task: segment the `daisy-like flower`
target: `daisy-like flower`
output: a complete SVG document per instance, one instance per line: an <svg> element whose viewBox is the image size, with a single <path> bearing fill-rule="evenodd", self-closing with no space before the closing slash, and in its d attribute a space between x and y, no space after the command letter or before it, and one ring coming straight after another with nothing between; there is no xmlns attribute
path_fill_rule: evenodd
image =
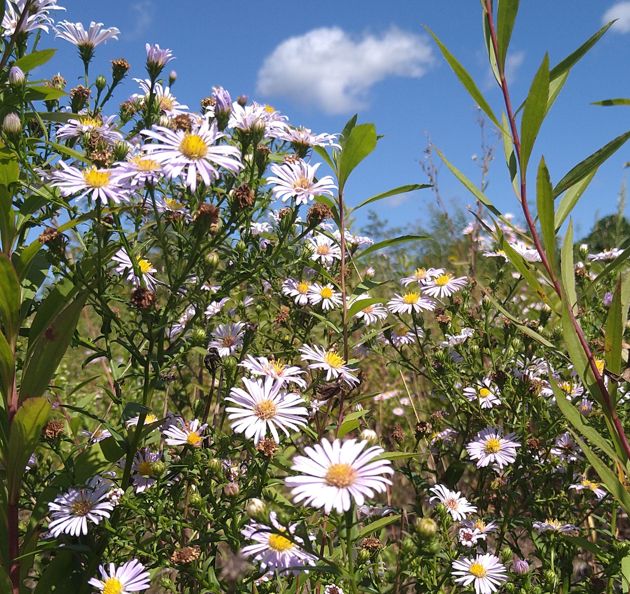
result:
<svg viewBox="0 0 630 594"><path fill-rule="evenodd" d="M132 479L136 493L140 493L153 486L156 482L158 477L162 471L162 463L160 453L151 451L147 449L142 449L135 454L132 466Z"/></svg>
<svg viewBox="0 0 630 594"><path fill-rule="evenodd" d="M297 205L306 204L311 201L317 196L326 194L332 196L336 188L331 176L327 176L315 181L315 176L320 164L311 165L300 159L296 162L287 162L280 165L276 164L271 165L271 172L275 175L267 178L267 182L273 185L272 192L276 198L285 201L294 198Z"/></svg>
<svg viewBox="0 0 630 594"><path fill-rule="evenodd" d="M499 389L487 378L486 378L476 386L464 388L463 392L467 399L474 402L475 401L479 402L482 409L489 409L496 405L500 405L501 401L499 397Z"/></svg>
<svg viewBox="0 0 630 594"><path fill-rule="evenodd" d="M574 441L569 432L565 432L557 437L554 443L554 447L551 448L550 453L565 462L575 462L581 457L581 452L575 441Z"/></svg>
<svg viewBox="0 0 630 594"><path fill-rule="evenodd" d="M373 324L387 317L387 311L383 305L379 303L373 303L367 305L356 313L354 316L361 320L367 325ZM351 304L358 303L363 300L366 301L370 299L369 295L364 294Z"/></svg>
<svg viewBox="0 0 630 594"><path fill-rule="evenodd" d="M432 299L422 297L422 293L418 288L418 290L405 293L401 295L397 294L388 302L387 307L391 313L400 313L398 314L415 312L417 313L423 310L431 311L435 309L436 305Z"/></svg>
<svg viewBox="0 0 630 594"><path fill-rule="evenodd" d="M163 169L161 163L145 155L138 154L133 156L129 156L125 161L117 163L114 168L114 171L120 180L127 180L132 187L143 186L147 184L154 185L163 175ZM179 211L184 209L184 205L171 198L166 197L156 202L163 205L168 204L178 205L179 208L168 208L168 210L180 212Z"/></svg>
<svg viewBox="0 0 630 594"><path fill-rule="evenodd" d="M503 258L503 260L507 262L509 260L504 250L499 249L499 250L494 251L488 250L482 252L483 257L492 257Z"/></svg>
<svg viewBox="0 0 630 594"><path fill-rule="evenodd" d="M128 197L128 189L124 183L115 173L113 169L99 169L92 167L81 170L62 161L58 161L62 170L56 171L50 175L51 185L59 188L61 195L67 197L78 195L78 199L88 196L93 200L100 200L105 203L110 200L116 204L127 201Z"/></svg>
<svg viewBox="0 0 630 594"><path fill-rule="evenodd" d="M305 153L307 149L313 146L330 146L334 148L341 148L337 141L337 135L325 133L317 134L313 133L310 129L303 127L295 128L287 126L277 132L276 138L289 142L292 144L298 153Z"/></svg>
<svg viewBox="0 0 630 594"><path fill-rule="evenodd" d="M334 349L327 350L317 345L313 347L304 344L300 349L303 361L313 361L309 365L309 369L321 369L326 371L326 380L329 381L333 379L340 378L351 386L359 383L358 378L351 372L349 367L347 367L346 362Z"/></svg>
<svg viewBox="0 0 630 594"><path fill-rule="evenodd" d="M469 503L467 499L461 495L460 491L452 491L442 484L438 484L430 489L430 492L435 494L428 500L431 502L437 501L443 505L454 520L459 521L465 520L468 514L476 512L477 508Z"/></svg>
<svg viewBox="0 0 630 594"><path fill-rule="evenodd" d="M416 336L414 332L406 326L401 326L392 328L390 336L391 343L396 347L399 348L404 345L411 344L416 340ZM422 332L418 328L418 335L422 337Z"/></svg>
<svg viewBox="0 0 630 594"><path fill-rule="evenodd" d="M216 301L214 301L208 305L204 312L205 318L210 318L215 316L222 311L225 305L230 299L226 297Z"/></svg>
<svg viewBox="0 0 630 594"><path fill-rule="evenodd" d="M223 324L219 325L213 333L213 339L209 344L209 348L215 348L221 358L232 355L242 345L246 324L242 322Z"/></svg>
<svg viewBox="0 0 630 594"><path fill-rule="evenodd" d="M570 485L569 489L575 490L579 492L584 490L591 491L595 496L599 501L606 496L606 490L602 488L601 484L596 482L591 481L583 477L578 483Z"/></svg>
<svg viewBox="0 0 630 594"><path fill-rule="evenodd" d="M274 359L270 360L265 356L254 357L251 355L247 355L246 359L239 365L247 369L252 375L271 378L280 386L290 383L294 383L301 388L306 388L306 381L300 377L304 373L299 367L286 365L282 361Z"/></svg>
<svg viewBox="0 0 630 594"><path fill-rule="evenodd" d="M171 130L165 127L157 126L150 130L143 130L142 134L156 141L143 146L143 150L149 154L156 161L162 164L165 172L171 178L182 176L185 185L194 192L197 187L197 175L208 186L220 176L216 166L222 167L234 173L240 171L243 166L240 159L240 152L235 147L227 145L215 145L216 141L225 136L217 130L216 122L203 121L201 125L189 131L179 130Z"/></svg>
<svg viewBox="0 0 630 594"><path fill-rule="evenodd" d="M265 437L268 430L276 442L280 441L278 429L289 435L289 428L293 431L299 431L300 426L305 426L308 413L304 402L299 394L284 392L281 384L277 384L272 377L265 377L264 382L260 379L252 380L243 377L244 388L232 388L230 395L226 400L238 405L226 408L233 430L238 433L243 433L247 439L253 438L255 444Z"/></svg>
<svg viewBox="0 0 630 594"><path fill-rule="evenodd" d="M244 527L242 531L243 536L249 540L253 540L255 544L246 546L241 550L241 554L246 557L251 557L258 562L263 571L296 572L303 570L305 566L316 564L316 557L302 549L303 540L295 534L297 523L285 527L279 524L276 513L272 511L269 515L270 525L251 522Z"/></svg>
<svg viewBox="0 0 630 594"><path fill-rule="evenodd" d="M486 428L477 434L476 438L466 446L469 456L476 461L477 467L486 467L491 464L500 469L514 462L516 458L516 451L520 444L512 440L515 434L510 434L503 436L499 429L491 428Z"/></svg>
<svg viewBox="0 0 630 594"><path fill-rule="evenodd" d="M480 540L485 540L485 536L480 533L479 531L474 528L466 527L461 527L458 532L458 539L461 545L466 547L471 548Z"/></svg>
<svg viewBox="0 0 630 594"><path fill-rule="evenodd" d="M64 533L74 536L84 535L88 534L88 523L98 524L105 518L109 518L114 506L108 497L111 486L111 482L94 477L85 487L73 488L58 496L48 504L51 520L49 527L50 533L54 538Z"/></svg>
<svg viewBox="0 0 630 594"><path fill-rule="evenodd" d="M439 298L449 297L463 288L469 282L466 276L456 278L452 275L448 273L443 273L431 279L424 287L424 292L432 297Z"/></svg>
<svg viewBox="0 0 630 594"><path fill-rule="evenodd" d="M519 254L528 262L541 262L541 257L537 250L529 245L521 241L516 241L509 244L511 248Z"/></svg>
<svg viewBox="0 0 630 594"><path fill-rule="evenodd" d="M558 381L557 386L565 395L567 399L571 400L574 398L582 396L584 389L578 382L566 381ZM551 385L546 381L545 384L540 391L540 395L549 397L555 402L555 394Z"/></svg>
<svg viewBox="0 0 630 594"><path fill-rule="evenodd" d="M12 36L15 34L23 12L28 5L29 13L24 19L23 17L19 32L23 33L33 31L39 29L47 33L49 32L49 27L53 25L54 21L49 15L49 11L54 10L65 10L65 8L57 5L57 0L10 0L5 3L5 10L1 25L4 36Z"/></svg>
<svg viewBox="0 0 630 594"><path fill-rule="evenodd" d="M453 335L446 334L445 337L446 340L441 343L441 346L446 347L453 347L458 346L464 343L469 338L474 335L474 329L465 327L460 332L460 333Z"/></svg>
<svg viewBox="0 0 630 594"><path fill-rule="evenodd" d="M341 293L334 290L333 284L321 285L317 283L313 283L310 287L308 296L311 304L316 305L321 304L322 309L325 311L338 307L342 304Z"/></svg>
<svg viewBox="0 0 630 594"><path fill-rule="evenodd" d="M324 266L329 267L334 263L334 260L341 260L341 251L340 247L335 241L323 234L318 233L314 236L309 238L308 243L308 247L312 253L311 258L312 260L321 262Z"/></svg>
<svg viewBox="0 0 630 594"><path fill-rule="evenodd" d="M158 71L162 70L166 64L174 59L172 51L166 48L162 49L158 44L153 44L145 43L147 68L151 71L153 69Z"/></svg>
<svg viewBox="0 0 630 594"><path fill-rule="evenodd" d="M480 518L473 520L467 520L463 522L463 526L477 531L481 539L485 539L487 534L495 531L498 525L494 522L490 522L486 523Z"/></svg>
<svg viewBox="0 0 630 594"><path fill-rule="evenodd" d="M298 281L293 279L288 279L283 282L282 289L282 293L293 298L296 304L302 306L308 304L309 300L309 291L312 284L307 280L302 280Z"/></svg>
<svg viewBox="0 0 630 594"><path fill-rule="evenodd" d="M79 138L93 134L97 135L99 139L101 139L112 145L123 140L123 135L113 127L113 123L117 116L105 116L84 114L80 115L78 119L69 119L67 123L59 128L56 133L57 139L75 138Z"/></svg>
<svg viewBox="0 0 630 594"><path fill-rule="evenodd" d="M82 23L72 23L68 21L60 21L56 28L56 37L63 39L80 48L85 48L92 49L101 44L106 42L111 39L117 39L120 32L117 27L103 28L103 23L91 22L87 31L85 29Z"/></svg>
<svg viewBox="0 0 630 594"><path fill-rule="evenodd" d="M150 412L145 415L145 419L143 425L145 427L153 424L159 421L159 418L153 413ZM140 417L139 415L128 419L125 424L127 428L138 426L137 425L139 421Z"/></svg>
<svg viewBox="0 0 630 594"><path fill-rule="evenodd" d="M170 425L163 433L166 443L171 446L185 445L189 445L193 447L200 447L207 436L204 436L203 433L207 427L207 424L202 424L199 420L195 419L189 422L182 419L178 418L176 422Z"/></svg>
<svg viewBox="0 0 630 594"><path fill-rule="evenodd" d="M492 594L498 591L502 583L507 580L507 574L506 569L497 556L488 553L486 554L479 554L474 558L465 558L457 560L452 563L452 573L454 582L466 586L473 585L475 589L475 594Z"/></svg>
<svg viewBox="0 0 630 594"><path fill-rule="evenodd" d="M156 270L149 260L136 256L135 268L130 257L124 248L120 248L112 258L116 264L115 271L120 275L124 277L135 286L139 286L144 282L149 290L154 291L156 286L156 280L154 274Z"/></svg>
<svg viewBox="0 0 630 594"><path fill-rule="evenodd" d="M376 493L385 491L387 486L392 484L391 480L385 476L395 473L387 459L374 460L385 451L377 446L367 447L367 441L357 442L354 438L343 442L337 439L332 442L325 438L318 444L305 448L306 456L296 456L293 460L292 469L300 475L287 477L284 482L292 489L293 500L297 503L303 501L308 505L317 509L322 507L327 515L333 508L339 513L349 510L353 500L359 506L364 504L366 497L371 498Z"/></svg>
<svg viewBox="0 0 630 594"><path fill-rule="evenodd" d="M144 591L150 587L150 575L144 566L138 560L134 559L117 567L111 562L106 569L103 565L99 565L99 570L101 579L95 578L91 578L88 583L99 590L104 594L126 594Z"/></svg>
<svg viewBox="0 0 630 594"><path fill-rule="evenodd" d="M344 591L338 586L334 584L330 584L325 587L324 594L344 594Z"/></svg>
<svg viewBox="0 0 630 594"><path fill-rule="evenodd" d="M588 259L591 261L608 261L613 260L621 254L623 250L616 248L608 249L598 253L588 255Z"/></svg>
<svg viewBox="0 0 630 594"><path fill-rule="evenodd" d="M543 522L537 521L533 522L533 528L539 532L539 533L552 532L564 534L574 534L579 531L578 527L572 524L564 524L556 519L548 519Z"/></svg>
<svg viewBox="0 0 630 594"><path fill-rule="evenodd" d="M415 284L424 285L431 281L434 278L444 274L444 269L440 268L437 269L431 268L426 269L421 267L415 269L414 273L407 277L401 278L401 284L404 286L408 286L415 283Z"/></svg>
<svg viewBox="0 0 630 594"><path fill-rule="evenodd" d="M169 86L164 86L157 81L153 86L154 103L158 106L161 113L171 118L183 114L188 110L188 106L178 102L176 98L171 92ZM151 92L151 81L148 79L134 79L139 85L144 94L135 94L131 97L144 105L148 100Z"/></svg>
<svg viewBox="0 0 630 594"><path fill-rule="evenodd" d="M259 134L271 138L277 137L278 133L286 127L286 122L287 118L268 105L262 105L255 102L242 106L237 102L233 102L232 107L232 111L228 126L245 133Z"/></svg>

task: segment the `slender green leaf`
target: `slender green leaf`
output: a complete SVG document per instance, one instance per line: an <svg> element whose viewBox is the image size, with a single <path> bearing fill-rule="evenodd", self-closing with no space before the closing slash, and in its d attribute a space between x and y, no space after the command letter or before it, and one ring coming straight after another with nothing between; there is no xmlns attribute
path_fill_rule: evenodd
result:
<svg viewBox="0 0 630 594"><path fill-rule="evenodd" d="M333 172L335 170L335 166L333 161L331 157L325 148L320 146L314 146L313 149L326 163L330 168Z"/></svg>
<svg viewBox="0 0 630 594"><path fill-rule="evenodd" d="M401 518L400 514L396 514L383 517L367 525L360 529L357 535L356 539L359 540L375 532L379 531L387 526L397 522Z"/></svg>
<svg viewBox="0 0 630 594"><path fill-rule="evenodd" d="M365 200L355 207L352 209L357 210L369 204L392 196L428 188L433 186L430 184L410 184L397 187L386 192L375 195Z"/></svg>
<svg viewBox="0 0 630 594"><path fill-rule="evenodd" d="M369 306L382 303L383 300L379 298L359 298L354 301L348 310L348 318L352 318L356 314Z"/></svg>
<svg viewBox="0 0 630 594"><path fill-rule="evenodd" d="M577 295L575 281L573 234L573 229L572 222L570 219L566 232L561 252L561 274L564 291L570 307L575 310L577 303Z"/></svg>
<svg viewBox="0 0 630 594"><path fill-rule="evenodd" d="M368 255L385 248L405 242L429 239L429 236L423 235L404 235L376 243L359 252L354 258L357 259L366 257Z"/></svg>
<svg viewBox="0 0 630 594"><path fill-rule="evenodd" d="M546 303L550 305L549 297L538 279L537 273L529 265L525 260L522 255L515 251L503 237L502 239L501 248L505 253L509 260L523 277L532 290Z"/></svg>
<svg viewBox="0 0 630 594"><path fill-rule="evenodd" d="M521 165L522 171L526 171L531 153L547 110L547 104L549 92L549 59L546 53L544 58L531 84L527 98L525 101L523 114L521 124Z"/></svg>
<svg viewBox="0 0 630 594"><path fill-rule="evenodd" d="M504 153L513 189L516 196L518 197L520 193L519 182L517 178L518 172L518 168L512 135L508 132L509 126L506 115L502 112L502 125L501 134L503 142Z"/></svg>
<svg viewBox="0 0 630 594"><path fill-rule="evenodd" d="M4 253L0 253L0 320L5 326L6 332L8 336L16 336L19 326L19 315L21 300L21 294L19 280L12 263L8 256Z"/></svg>
<svg viewBox="0 0 630 594"><path fill-rule="evenodd" d="M592 105L605 106L630 106L630 98L615 98L613 99L609 99L593 102L592 101Z"/></svg>
<svg viewBox="0 0 630 594"><path fill-rule="evenodd" d="M482 22L484 37L490 68L495 80L500 87L501 83L501 74L499 69L499 65L492 39L491 30L489 24L489 19L484 7Z"/></svg>
<svg viewBox="0 0 630 594"><path fill-rule="evenodd" d="M592 173L624 144L630 137L630 131L620 135L595 152L571 169L558 183L554 189L554 196L558 196L572 186Z"/></svg>
<svg viewBox="0 0 630 594"><path fill-rule="evenodd" d="M12 351L2 331L0 329L0 390L7 399L12 382L14 370L14 359Z"/></svg>
<svg viewBox="0 0 630 594"><path fill-rule="evenodd" d="M613 296L612 302L609 308L605 328L605 354L606 368L618 375L622 372L622 350L623 334L625 327L622 317L621 288L621 277L617 282Z"/></svg>
<svg viewBox="0 0 630 594"><path fill-rule="evenodd" d="M502 70L504 69L506 57L510 42L519 6L519 0L499 0L497 14L497 31L498 53L498 60Z"/></svg>
<svg viewBox="0 0 630 594"><path fill-rule="evenodd" d="M19 67L22 71L27 72L49 61L54 55L57 49L45 49L32 52L21 58L15 62L15 65Z"/></svg>
<svg viewBox="0 0 630 594"><path fill-rule="evenodd" d="M60 99L66 95L65 91L54 87L40 86L28 86L25 91L25 98L29 101L47 101Z"/></svg>
<svg viewBox="0 0 630 594"><path fill-rule="evenodd" d="M469 93L475 102L484 112L491 121L501 130L501 126L488 103L485 99L470 75L461 64L432 31L428 27L424 27L432 37L433 37L444 57L453 71Z"/></svg>
<svg viewBox="0 0 630 594"><path fill-rule="evenodd" d="M358 114L354 114L346 123L339 137L340 143L343 146L353 128L355 127L358 120Z"/></svg>
<svg viewBox="0 0 630 594"><path fill-rule="evenodd" d="M555 255L556 243L554 219L554 204L553 191L549 174L544 158L542 156L539 166L537 176L537 210L541 228L544 246L551 264L554 265L555 261Z"/></svg>
<svg viewBox="0 0 630 594"><path fill-rule="evenodd" d="M561 227L565 220L572 210L577 202L585 191L597 172L597 168L594 171L572 186L568 188L561 199L555 214L555 222L554 224L556 231Z"/></svg>
<svg viewBox="0 0 630 594"><path fill-rule="evenodd" d="M337 433L337 437L341 439L350 432L358 428L360 424L360 419L367 414L368 410L364 409L365 410L355 411L345 416L343 421L340 426Z"/></svg>
<svg viewBox="0 0 630 594"><path fill-rule="evenodd" d="M338 163L338 181L341 192L351 172L373 151L376 146L377 140L376 130L373 124L361 124L353 127L345 141L342 145L342 150L339 156Z"/></svg>

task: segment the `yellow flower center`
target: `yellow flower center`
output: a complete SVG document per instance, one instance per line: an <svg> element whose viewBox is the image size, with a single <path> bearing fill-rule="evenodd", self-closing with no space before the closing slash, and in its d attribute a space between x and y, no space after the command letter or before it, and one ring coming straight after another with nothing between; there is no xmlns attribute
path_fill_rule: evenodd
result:
<svg viewBox="0 0 630 594"><path fill-rule="evenodd" d="M84 500L80 500L71 504L71 510L73 515L80 516L85 516L92 510L92 505L88 501Z"/></svg>
<svg viewBox="0 0 630 594"><path fill-rule="evenodd" d="M141 258L137 258L137 263L140 270L140 271L143 275L149 273L152 268L152 266L151 262L145 259Z"/></svg>
<svg viewBox="0 0 630 594"><path fill-rule="evenodd" d="M94 167L83 172L83 177L86 185L92 188L101 188L107 186L109 182L110 178L110 173L107 171L99 170Z"/></svg>
<svg viewBox="0 0 630 594"><path fill-rule="evenodd" d="M276 414L277 410L275 403L271 400L263 400L254 406L254 411L256 415L259 419L266 420L273 418Z"/></svg>
<svg viewBox="0 0 630 594"><path fill-rule="evenodd" d="M131 162L141 171L149 172L159 170L160 166L158 162L154 160L150 159L144 158L138 156L131 159Z"/></svg>
<svg viewBox="0 0 630 594"><path fill-rule="evenodd" d="M158 419L156 415L152 413L148 413L145 418L145 424L150 424L156 422Z"/></svg>
<svg viewBox="0 0 630 594"><path fill-rule="evenodd" d="M265 112L271 114L275 113L276 109L272 106L267 104L264 108Z"/></svg>
<svg viewBox="0 0 630 594"><path fill-rule="evenodd" d="M186 440L188 444L195 447L199 445L202 441L202 437L200 437L198 433L194 432L192 432L187 434L187 440Z"/></svg>
<svg viewBox="0 0 630 594"><path fill-rule="evenodd" d="M163 96L160 98L159 105L161 110L164 111L169 111L173 109L174 107L174 102L172 98L167 96Z"/></svg>
<svg viewBox="0 0 630 594"><path fill-rule="evenodd" d="M573 389L573 384L569 382L560 382L559 387L564 393L568 395L572 393Z"/></svg>
<svg viewBox="0 0 630 594"><path fill-rule="evenodd" d="M484 445L484 452L487 454L495 454L499 452L501 448L501 444L498 438L493 437L487 440Z"/></svg>
<svg viewBox="0 0 630 594"><path fill-rule="evenodd" d="M85 116L80 119L82 125L93 128L99 127L103 124L101 119L96 117Z"/></svg>
<svg viewBox="0 0 630 594"><path fill-rule="evenodd" d="M442 274L435 279L435 284L438 286L444 286L448 284L452 277L448 274Z"/></svg>
<svg viewBox="0 0 630 594"><path fill-rule="evenodd" d="M333 290L329 287L323 287L320 292L320 296L324 299L330 299L333 295Z"/></svg>
<svg viewBox="0 0 630 594"><path fill-rule="evenodd" d="M278 552L283 552L289 550L293 548L293 544L290 540L283 536L279 534L270 534L268 539L268 543L269 547Z"/></svg>
<svg viewBox="0 0 630 594"><path fill-rule="evenodd" d="M474 523L474 527L479 530L481 531L485 530L486 526L485 522L483 520L479 519L477 519Z"/></svg>
<svg viewBox="0 0 630 594"><path fill-rule="evenodd" d="M327 351L324 357L324 362L328 364L331 367L336 369L343 366L345 362L343 358L334 350L329 350L331 351Z"/></svg>
<svg viewBox="0 0 630 594"><path fill-rule="evenodd" d="M123 591L123 584L119 579L114 577L110 577L105 580L102 592L102 594L121 594Z"/></svg>
<svg viewBox="0 0 630 594"><path fill-rule="evenodd" d="M222 346L226 348L230 348L236 344L236 338L233 336L229 335L222 338Z"/></svg>
<svg viewBox="0 0 630 594"><path fill-rule="evenodd" d="M374 305L370 305L362 309L362 312L368 314L369 314L373 313L374 309Z"/></svg>
<svg viewBox="0 0 630 594"><path fill-rule="evenodd" d="M604 372L605 362L605 360L596 358L595 361L596 367L600 375Z"/></svg>
<svg viewBox="0 0 630 594"><path fill-rule="evenodd" d="M599 488L599 484L594 482L587 479L585 479L581 481L582 486L591 490L594 491Z"/></svg>
<svg viewBox="0 0 630 594"><path fill-rule="evenodd" d="M140 462L137 466L137 474L147 477L151 477L154 475L155 471L154 467L154 463L145 460Z"/></svg>
<svg viewBox="0 0 630 594"><path fill-rule="evenodd" d="M480 398L484 398L484 399L490 396L491 395L491 391L488 388L484 387L479 389L478 394Z"/></svg>
<svg viewBox="0 0 630 594"><path fill-rule="evenodd" d="M348 464L341 463L337 464L334 464L330 466L325 476L325 480L328 485L334 486L340 488L346 488L352 485L355 481L357 477L357 472Z"/></svg>
<svg viewBox="0 0 630 594"><path fill-rule="evenodd" d="M272 371L279 375L282 374L285 369L285 364L278 360L274 360L270 362L270 366Z"/></svg>
<svg viewBox="0 0 630 594"><path fill-rule="evenodd" d="M469 570L470 574L471 574L477 578L482 578L487 575L487 571L482 564L475 562L470 565Z"/></svg>
<svg viewBox="0 0 630 594"><path fill-rule="evenodd" d="M320 255L328 255L330 252L330 246L326 244L321 244L317 246L317 254Z"/></svg>
<svg viewBox="0 0 630 594"><path fill-rule="evenodd" d="M308 292L310 285L309 283L303 281L299 283L298 283L296 288L299 293L301 294L305 294Z"/></svg>
<svg viewBox="0 0 630 594"><path fill-rule="evenodd" d="M420 294L416 292L413 292L403 295L403 302L406 304L416 304L420 298Z"/></svg>
<svg viewBox="0 0 630 594"><path fill-rule="evenodd" d="M303 177L299 177L293 184L293 188L296 189L308 189L310 185L310 180L309 182L308 178Z"/></svg>
<svg viewBox="0 0 630 594"><path fill-rule="evenodd" d="M416 280L422 280L426 278L427 274L427 272L425 268L417 268L415 271L413 276L414 276Z"/></svg>
<svg viewBox="0 0 630 594"><path fill-rule="evenodd" d="M172 198L166 198L164 201L167 207L172 210L180 210L182 209L184 205L176 200Z"/></svg>
<svg viewBox="0 0 630 594"><path fill-rule="evenodd" d="M193 160L199 160L206 156L208 148L202 137L196 134L192 134L186 133L179 146L179 149L184 156Z"/></svg>

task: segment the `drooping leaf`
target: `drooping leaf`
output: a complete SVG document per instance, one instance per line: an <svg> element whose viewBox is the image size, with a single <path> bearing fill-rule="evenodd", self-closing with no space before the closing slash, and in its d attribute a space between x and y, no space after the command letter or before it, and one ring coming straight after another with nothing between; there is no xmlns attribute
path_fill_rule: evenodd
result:
<svg viewBox="0 0 630 594"><path fill-rule="evenodd" d="M365 410L355 411L349 414L344 417L343 421L339 427L337 432L337 436L340 440L342 438L350 432L356 430L360 425L360 419L367 414L368 410L364 409Z"/></svg>
<svg viewBox="0 0 630 594"><path fill-rule="evenodd" d="M357 210L369 204L392 196L428 188L433 186L430 184L410 184L408 185L404 185L373 196L365 200L355 207L352 210Z"/></svg>
<svg viewBox="0 0 630 594"><path fill-rule="evenodd" d="M423 235L405 235L382 241L374 244L359 252L359 253L353 257L356 259L367 257L366 256L382 249L405 242L429 239L429 236Z"/></svg>
<svg viewBox="0 0 630 594"><path fill-rule="evenodd" d="M568 188L562 197L556 211L554 224L556 232L560 228L575 205L585 191L597 172L597 168L595 170L580 181Z"/></svg>
<svg viewBox="0 0 630 594"><path fill-rule="evenodd" d="M544 246L551 265L554 266L555 260L555 252L556 246L553 191L548 170L543 156L539 165L537 176L537 210L541 228Z"/></svg>
<svg viewBox="0 0 630 594"><path fill-rule="evenodd" d="M368 307L377 304L382 303L383 300L379 298L360 298L356 299L348 309L348 319L350 319L359 312Z"/></svg>
<svg viewBox="0 0 630 594"><path fill-rule="evenodd" d="M576 290L575 277L573 245L573 229L572 222L570 219L566 232L561 252L561 274L563 287L571 309L575 310L577 303L577 294Z"/></svg>
<svg viewBox="0 0 630 594"><path fill-rule="evenodd" d="M338 163L338 180L340 192L342 191L349 176L354 169L373 151L376 146L377 140L376 130L373 124L361 124L353 127L342 145L342 150L339 156Z"/></svg>
<svg viewBox="0 0 630 594"><path fill-rule="evenodd" d="M518 197L520 192L519 183L517 178L518 172L518 168L512 135L510 134L508 121L506 116L503 112L502 117L502 125L501 134L506 162L510 176L515 195Z"/></svg>
<svg viewBox="0 0 630 594"><path fill-rule="evenodd" d="M505 66L506 57L510 42L519 6L519 0L499 0L497 12L497 32L498 54L498 60L502 70Z"/></svg>
<svg viewBox="0 0 630 594"><path fill-rule="evenodd" d="M49 61L53 57L56 52L56 49L45 49L32 52L21 58L15 62L15 65L19 67L22 71L27 72Z"/></svg>
<svg viewBox="0 0 630 594"><path fill-rule="evenodd" d="M527 171L528 162L541 126L547 111L547 105L549 90L549 59L546 53L544 58L531 84L528 95L525 101L523 114L521 124L521 167L523 171Z"/></svg>

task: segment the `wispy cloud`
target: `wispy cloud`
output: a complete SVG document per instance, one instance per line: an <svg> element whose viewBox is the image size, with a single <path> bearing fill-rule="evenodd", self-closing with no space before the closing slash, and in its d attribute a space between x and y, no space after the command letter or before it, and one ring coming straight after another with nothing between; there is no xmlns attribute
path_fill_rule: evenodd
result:
<svg viewBox="0 0 630 594"><path fill-rule="evenodd" d="M522 51L514 51L509 53L506 59L505 66L505 74L506 78L511 85L517 80L518 71L524 62L526 56L526 52L521 50ZM496 88L497 83L490 67L488 65L484 85L484 90L490 90ZM480 54L485 64L487 64L487 54L484 52Z"/></svg>
<svg viewBox="0 0 630 594"><path fill-rule="evenodd" d="M283 97L305 104L311 104L331 114L340 114L367 107L369 90L376 84L391 76L421 77L434 60L432 50L426 38L393 27L381 35L367 34L353 36L338 27L316 28L300 36L292 37L280 43L265 60L258 74L257 91L267 97Z"/></svg>
<svg viewBox="0 0 630 594"><path fill-rule="evenodd" d="M622 1L614 4L603 14L602 21L604 24L613 20L617 19L617 22L612 26L612 30L621 33L630 33L630 1Z"/></svg>
<svg viewBox="0 0 630 594"><path fill-rule="evenodd" d="M138 0L129 4L129 10L131 14L130 20L131 26L125 33L126 39L136 39L144 37L150 28L153 21L155 11L155 7L152 0Z"/></svg>

